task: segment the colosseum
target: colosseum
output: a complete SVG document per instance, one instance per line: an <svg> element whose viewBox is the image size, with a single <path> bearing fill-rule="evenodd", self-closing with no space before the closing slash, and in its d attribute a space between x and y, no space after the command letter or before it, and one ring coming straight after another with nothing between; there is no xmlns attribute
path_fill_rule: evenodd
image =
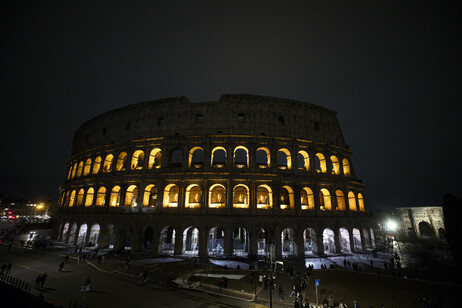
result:
<svg viewBox="0 0 462 308"><path fill-rule="evenodd" d="M317 105L288 99L243 94L239 95L222 95L219 101L191 103L186 97L168 98L134 104L102 114L84 123L75 133L65 181L60 188L59 206L54 231L55 238L70 245L149 252L155 255L175 255L209 257L232 255L254 258L272 253L276 258L313 256L362 251L375 246L374 235L366 211L364 197L364 184L356 178L352 162L352 153L345 143L335 112Z"/></svg>

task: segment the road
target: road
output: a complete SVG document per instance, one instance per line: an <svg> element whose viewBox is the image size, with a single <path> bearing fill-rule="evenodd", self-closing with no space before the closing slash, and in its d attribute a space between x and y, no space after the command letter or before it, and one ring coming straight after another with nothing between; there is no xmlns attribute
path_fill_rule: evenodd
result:
<svg viewBox="0 0 462 308"><path fill-rule="evenodd" d="M38 295L40 291L34 289L35 280L38 275L45 272L49 275L44 285L43 295L48 302L68 308L70 301L84 304L90 308L95 307L190 307L198 308L217 307L265 307L264 305L208 294L192 290L177 289L167 286L156 284L148 284L144 286L137 285L137 278L118 273L109 273L101 272L84 263L77 263L76 259L72 259L64 266L64 272L58 272L58 266L64 258L60 255L43 251L13 247L9 252L6 246L0 244L0 264L12 263L11 275L31 284L31 294ZM80 287L89 275L91 279L92 292L80 292Z"/></svg>

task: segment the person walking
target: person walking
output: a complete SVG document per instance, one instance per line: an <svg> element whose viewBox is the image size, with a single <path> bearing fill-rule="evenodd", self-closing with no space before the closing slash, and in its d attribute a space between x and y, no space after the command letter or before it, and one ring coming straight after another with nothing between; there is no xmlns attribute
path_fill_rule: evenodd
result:
<svg viewBox="0 0 462 308"><path fill-rule="evenodd" d="M330 308L334 308L334 300L332 294L330 294L328 298L328 307Z"/></svg>
<svg viewBox="0 0 462 308"><path fill-rule="evenodd" d="M61 262L59 266L59 271L62 272L63 271L64 263L65 262Z"/></svg>
<svg viewBox="0 0 462 308"><path fill-rule="evenodd" d="M66 265L69 259L69 255L66 255L64 259L64 262Z"/></svg>
<svg viewBox="0 0 462 308"><path fill-rule="evenodd" d="M310 308L310 306L307 296L305 299L304 307L302 308Z"/></svg>
<svg viewBox="0 0 462 308"><path fill-rule="evenodd" d="M353 302L353 308L359 308L359 304L355 299Z"/></svg>
<svg viewBox="0 0 462 308"><path fill-rule="evenodd" d="M40 287L42 277L41 273L39 276L37 276L35 284L35 289L39 289Z"/></svg>
<svg viewBox="0 0 462 308"><path fill-rule="evenodd" d="M284 297L284 291L281 283L279 286L279 293L280 301L283 301Z"/></svg>
<svg viewBox="0 0 462 308"><path fill-rule="evenodd" d="M41 288L45 287L44 286L44 284L46 280L48 275L47 276L46 272L44 272L41 278L40 285Z"/></svg>

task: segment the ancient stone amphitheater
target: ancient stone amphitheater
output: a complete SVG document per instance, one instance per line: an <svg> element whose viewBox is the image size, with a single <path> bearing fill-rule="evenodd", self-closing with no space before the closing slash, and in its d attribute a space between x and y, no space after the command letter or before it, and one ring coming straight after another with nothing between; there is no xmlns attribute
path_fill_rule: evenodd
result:
<svg viewBox="0 0 462 308"><path fill-rule="evenodd" d="M55 238L73 245L138 251L143 250L159 255L213 256L228 255L255 257L271 253L278 258L353 252L375 246L374 235L366 213L364 198L364 184L355 177L350 150L345 143L335 112L312 104L286 99L245 94L241 95L222 95L219 101L192 103L185 97L169 98L134 104L102 114L84 123L75 134L65 182L60 188L58 219L54 229Z"/></svg>

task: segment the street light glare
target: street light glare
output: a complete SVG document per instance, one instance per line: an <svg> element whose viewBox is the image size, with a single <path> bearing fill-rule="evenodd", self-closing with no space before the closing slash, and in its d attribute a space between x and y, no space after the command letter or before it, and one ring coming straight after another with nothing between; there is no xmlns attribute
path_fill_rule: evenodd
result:
<svg viewBox="0 0 462 308"><path fill-rule="evenodd" d="M389 220L387 223L387 225L388 229L392 231L396 231L397 227L398 227L397 223L395 221Z"/></svg>

